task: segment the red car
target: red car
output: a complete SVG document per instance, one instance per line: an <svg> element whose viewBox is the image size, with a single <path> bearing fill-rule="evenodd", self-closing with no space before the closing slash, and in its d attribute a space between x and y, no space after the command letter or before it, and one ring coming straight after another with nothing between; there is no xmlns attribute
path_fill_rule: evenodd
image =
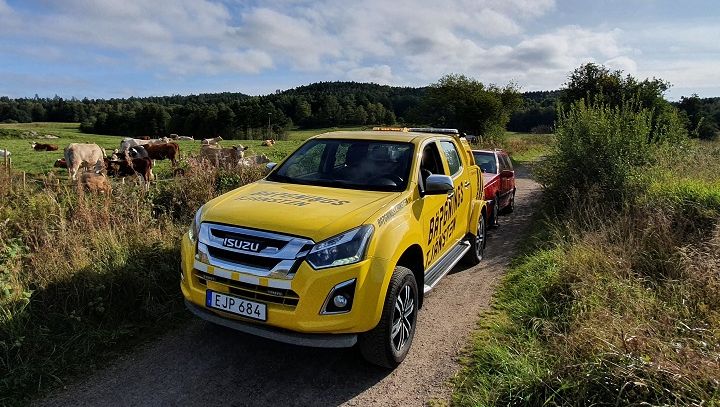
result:
<svg viewBox="0 0 720 407"><path fill-rule="evenodd" d="M509 156L505 151L498 149L493 150L473 150L473 154L477 165L481 168L483 174L485 199L489 201L491 214L489 221L489 225L498 226L498 214L511 213L514 209L514 202L516 189L515 184L515 173Z"/></svg>

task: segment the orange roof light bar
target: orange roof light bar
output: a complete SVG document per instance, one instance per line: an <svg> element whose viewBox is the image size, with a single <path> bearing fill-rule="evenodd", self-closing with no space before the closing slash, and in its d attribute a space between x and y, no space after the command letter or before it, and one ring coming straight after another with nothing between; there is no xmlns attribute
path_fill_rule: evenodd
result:
<svg viewBox="0 0 720 407"><path fill-rule="evenodd" d="M392 131L403 132L407 132L409 131L408 128L404 127L403 128L393 127L373 127L373 131Z"/></svg>

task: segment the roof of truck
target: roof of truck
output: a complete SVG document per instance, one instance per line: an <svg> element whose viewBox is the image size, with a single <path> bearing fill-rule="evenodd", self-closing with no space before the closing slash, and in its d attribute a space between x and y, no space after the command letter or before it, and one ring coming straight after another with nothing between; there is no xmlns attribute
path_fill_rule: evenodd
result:
<svg viewBox="0 0 720 407"><path fill-rule="evenodd" d="M419 143L426 139L444 135L443 134L433 133L408 132L402 131L375 130L360 131L337 131L320 134L313 138L336 139L348 139L371 140Z"/></svg>

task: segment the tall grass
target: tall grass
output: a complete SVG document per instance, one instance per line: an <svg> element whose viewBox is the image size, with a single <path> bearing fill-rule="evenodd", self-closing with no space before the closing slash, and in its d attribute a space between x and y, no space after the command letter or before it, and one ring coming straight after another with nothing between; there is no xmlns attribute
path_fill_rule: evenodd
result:
<svg viewBox="0 0 720 407"><path fill-rule="evenodd" d="M7 177L0 178L0 349L0 404L22 403L41 391L64 383L75 375L104 364L114 355L182 320L184 315L178 284L180 254L178 242L195 210L204 202L221 193L261 177L260 169L216 169L191 163L185 176L152 188L149 193L134 185L116 185L112 196L91 196L76 185L56 181L50 176L41 187L25 189L10 186Z"/></svg>

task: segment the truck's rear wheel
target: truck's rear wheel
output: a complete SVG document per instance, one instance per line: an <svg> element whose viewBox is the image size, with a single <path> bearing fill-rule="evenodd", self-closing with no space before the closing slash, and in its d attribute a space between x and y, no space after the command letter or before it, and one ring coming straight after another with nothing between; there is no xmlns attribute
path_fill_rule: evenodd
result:
<svg viewBox="0 0 720 407"><path fill-rule="evenodd" d="M388 288L380 322L374 329L360 336L359 345L362 355L367 361L380 366L391 368L397 367L405 358L411 346L414 335L416 325L418 305L418 290L416 281L412 271L404 267L397 266L394 271Z"/></svg>
<svg viewBox="0 0 720 407"><path fill-rule="evenodd" d="M483 260L486 243L486 218L484 213L481 214L475 234L468 235L471 246L469 251L466 254L463 259L465 263L471 266L477 265Z"/></svg>

